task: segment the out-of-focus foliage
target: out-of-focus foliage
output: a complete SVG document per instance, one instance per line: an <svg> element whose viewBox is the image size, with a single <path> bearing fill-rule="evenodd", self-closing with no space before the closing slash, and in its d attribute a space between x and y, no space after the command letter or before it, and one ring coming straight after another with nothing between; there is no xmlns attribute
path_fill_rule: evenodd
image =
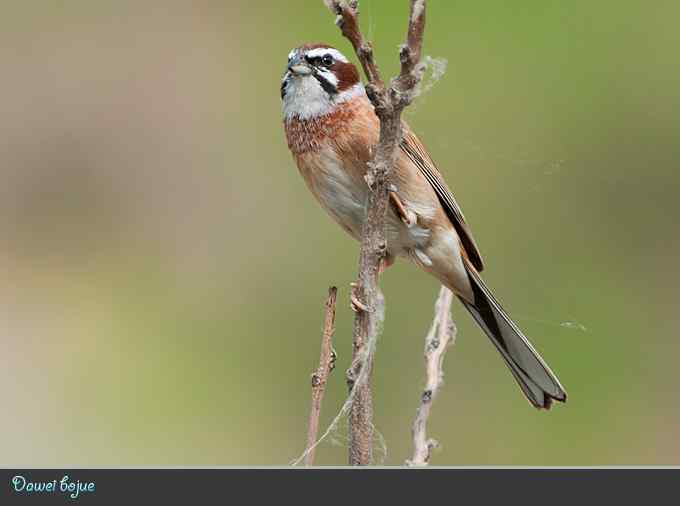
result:
<svg viewBox="0 0 680 506"><path fill-rule="evenodd" d="M30 0L5 4L0 21L0 328L1 461L5 465L283 465L303 451L311 374L318 356L324 295L329 284L341 286L336 344L340 359L324 404L323 420L329 421L346 395L341 371L349 364L352 316L345 301L356 270L357 245L326 217L307 191L289 155L281 128L279 83L289 49L305 41L326 40L350 54L321 1L123 2L69 0L55 5ZM459 306L455 311L460 336L446 359L446 385L434 408L430 433L444 444L434 457L436 464L481 465L680 464L680 406L677 401L680 314L677 309L680 199L680 126L679 3L637 1L489 2L430 0L425 54L449 60L447 74L408 111L407 118L425 142L460 201L487 262L486 279L560 377L571 396L568 404L542 414L527 405L495 350ZM410 428L423 378L421 351L437 291L436 281L400 262L383 279L388 314L375 365L375 420L387 443L386 464L401 464L410 452ZM363 0L363 23L385 74L397 71L396 49L405 28L406 2ZM342 431L318 449L319 464L343 464L347 455Z"/></svg>

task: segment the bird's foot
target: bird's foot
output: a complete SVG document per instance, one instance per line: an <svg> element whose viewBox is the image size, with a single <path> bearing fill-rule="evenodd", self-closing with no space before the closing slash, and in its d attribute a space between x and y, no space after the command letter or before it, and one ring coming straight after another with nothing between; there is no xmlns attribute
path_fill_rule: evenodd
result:
<svg viewBox="0 0 680 506"><path fill-rule="evenodd" d="M404 205L398 194L397 187L393 184L389 184L388 189L390 202L395 212L404 224L409 228L416 224L417 217L413 211L407 209Z"/></svg>
<svg viewBox="0 0 680 506"><path fill-rule="evenodd" d="M369 312L369 308L361 301L360 301L356 292L358 288L358 283L354 282L350 283L351 288L350 299L350 304L352 311L356 313L361 312Z"/></svg>

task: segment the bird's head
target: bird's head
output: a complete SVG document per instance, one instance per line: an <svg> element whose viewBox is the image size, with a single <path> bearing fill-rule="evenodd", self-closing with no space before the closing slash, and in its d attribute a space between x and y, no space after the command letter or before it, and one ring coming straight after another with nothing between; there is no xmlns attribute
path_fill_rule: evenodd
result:
<svg viewBox="0 0 680 506"><path fill-rule="evenodd" d="M325 44L306 44L290 51L288 58L287 68L281 83L281 97L283 101L283 110L285 118L311 119L333 112L337 106L358 95L364 93L356 67L338 50Z"/></svg>

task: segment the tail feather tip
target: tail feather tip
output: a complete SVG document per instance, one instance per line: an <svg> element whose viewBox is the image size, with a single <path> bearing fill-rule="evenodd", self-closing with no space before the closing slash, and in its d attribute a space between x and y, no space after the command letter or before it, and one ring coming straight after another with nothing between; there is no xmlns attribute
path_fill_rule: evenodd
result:
<svg viewBox="0 0 680 506"><path fill-rule="evenodd" d="M533 403L536 408L540 410L544 410L549 411L552 407L554 401L566 403L567 399L567 394L562 389L559 394L556 396L549 394L546 392L543 397L543 402L537 403Z"/></svg>

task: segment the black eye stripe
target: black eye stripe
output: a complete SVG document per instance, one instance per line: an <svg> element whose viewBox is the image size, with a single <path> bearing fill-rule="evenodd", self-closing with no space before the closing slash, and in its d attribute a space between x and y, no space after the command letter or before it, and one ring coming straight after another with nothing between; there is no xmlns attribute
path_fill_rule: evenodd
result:
<svg viewBox="0 0 680 506"><path fill-rule="evenodd" d="M315 66L323 65L324 66L332 66L335 61L331 54L325 54L327 55L313 57L305 56L306 61L311 64Z"/></svg>

